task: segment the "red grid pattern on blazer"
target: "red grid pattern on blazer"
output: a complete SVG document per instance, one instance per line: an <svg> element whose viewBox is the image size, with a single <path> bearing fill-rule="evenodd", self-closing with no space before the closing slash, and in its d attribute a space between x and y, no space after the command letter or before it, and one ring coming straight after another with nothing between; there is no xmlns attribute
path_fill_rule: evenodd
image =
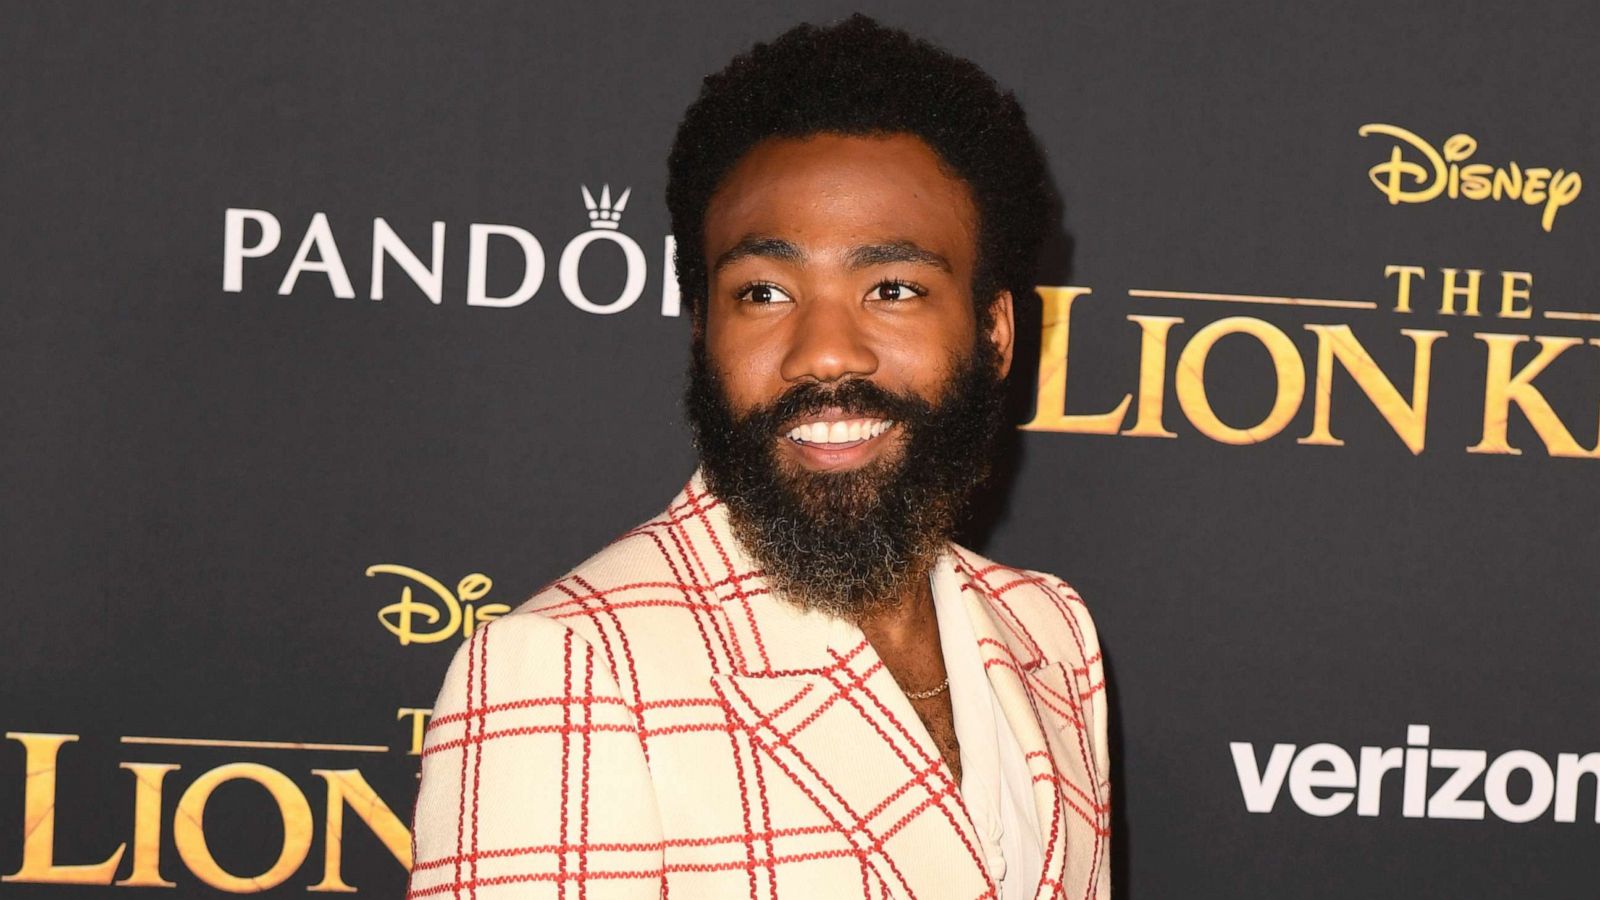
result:
<svg viewBox="0 0 1600 900"><path fill-rule="evenodd" d="M515 613L478 629L458 654L428 730L415 831L417 855L409 897L670 896L684 877L737 876L740 883L683 881L684 896L700 896L712 884L718 896L778 897L779 884L801 885L809 865L854 866L862 897L922 896L904 869L909 831L950 835L981 886L961 897L995 899L957 787L942 760L869 684L884 668L865 640L842 652L829 646L814 665L784 668L775 663L758 604L775 602L733 541L717 501L694 480L662 516L631 529L595 558L542 590ZM1036 781L1050 783L1060 801L1051 817L1040 897L1067 897L1057 839L1094 841L1081 897L1100 897L1109 819L1108 785L1101 761L1104 721L1086 721L1086 705L1104 697L1100 655L1079 596L1061 580L1000 566L952 546L955 569L988 604L1010 641L981 638L985 667L1006 670L1024 686L1036 717L1047 732L1059 729L1087 783L1065 776L1054 750L1035 748L1026 753ZM618 815L614 797L597 810L596 793L609 797L607 777L632 758L649 779L698 771L714 794L714 779L728 779L738 807L690 809L683 823L640 801L635 816ZM877 742L898 765L877 768L871 790L843 790L817 765L818 747L836 732ZM485 807L504 803L503 785L529 786L537 779L557 779L555 809L527 807L513 829ZM752 680L806 680L786 701L764 704L747 692ZM503 642L510 622L524 616L544 618L537 643ZM1061 640L1033 633L1029 621L1070 638L1066 654ZM703 740L721 734L727 739L715 756ZM443 822L437 811L453 805L454 822ZM1042 675L1059 667L1059 685ZM1079 825L1061 821L1062 806ZM527 842L553 830L554 840ZM542 886L545 893L510 892Z"/></svg>

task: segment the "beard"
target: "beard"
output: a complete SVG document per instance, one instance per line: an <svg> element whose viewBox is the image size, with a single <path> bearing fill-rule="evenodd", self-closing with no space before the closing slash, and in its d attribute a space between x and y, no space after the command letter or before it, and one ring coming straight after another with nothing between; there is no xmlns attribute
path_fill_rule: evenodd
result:
<svg viewBox="0 0 1600 900"><path fill-rule="evenodd" d="M740 415L731 408L721 380L707 358L703 340L694 340L686 405L707 486L727 506L734 535L764 571L769 587L791 602L853 620L894 605L932 568L956 527L967 500L987 475L1005 407L997 351L981 330L972 350L952 361L951 372L932 401L913 393L894 393L859 377L828 385L815 382L796 384L770 403ZM890 419L899 426L898 447L887 447L877 458L851 470L811 471L779 453L793 426L832 407L848 418Z"/></svg>

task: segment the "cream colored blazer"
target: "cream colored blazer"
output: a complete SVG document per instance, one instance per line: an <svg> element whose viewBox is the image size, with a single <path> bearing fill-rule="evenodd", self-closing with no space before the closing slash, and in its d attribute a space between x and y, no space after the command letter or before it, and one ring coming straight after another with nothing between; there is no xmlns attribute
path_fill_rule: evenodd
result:
<svg viewBox="0 0 1600 900"><path fill-rule="evenodd" d="M845 621L802 609L774 596L732 535L725 510L697 473L664 513L637 527L512 612L476 630L449 667L427 734L414 826L413 898L824 898L994 898L996 894L956 783L918 717L860 629ZM1031 768L1045 864L1036 898L1109 898L1109 793L1104 680L1096 632L1079 595L1055 576L1003 567L951 543L933 574L937 590L958 592L969 606L989 680Z"/></svg>

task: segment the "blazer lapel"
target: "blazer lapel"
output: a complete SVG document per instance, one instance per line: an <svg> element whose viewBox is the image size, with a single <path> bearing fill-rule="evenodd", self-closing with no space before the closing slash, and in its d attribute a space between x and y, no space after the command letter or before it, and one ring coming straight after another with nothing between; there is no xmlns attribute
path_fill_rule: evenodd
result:
<svg viewBox="0 0 1600 900"><path fill-rule="evenodd" d="M681 539L690 544L723 612L733 652L733 669L712 675L712 685L734 725L848 840L854 852L897 898L994 898L977 838L950 772L921 721L860 629L848 621L805 609L774 595L733 535L724 506L708 493L698 472L668 514Z"/></svg>
<svg viewBox="0 0 1600 900"><path fill-rule="evenodd" d="M813 664L753 673L730 673L713 676L713 686L748 738L848 839L857 856L877 874L892 896L905 899L934 897L978 898L994 896L973 828L951 774L919 718L861 631L846 621L802 611L783 600L764 593L749 603L769 655L797 664L808 646Z"/></svg>
<svg viewBox="0 0 1600 900"><path fill-rule="evenodd" d="M1060 886L1081 883L1083 876L1074 870L1083 852L1069 852L1069 833L1085 835L1079 817L1097 829L1105 807L1105 798L1100 798L1087 745L1082 741L1079 685L1069 665L1046 659L1008 609L1004 596L1007 580L1017 577L1012 570L997 567L992 571L979 570L973 556L953 545L935 572L936 588L959 592L969 610L985 668L1000 709L1024 753L1033 781L1033 794L1043 852L1043 873L1035 894L1037 898L1055 897Z"/></svg>

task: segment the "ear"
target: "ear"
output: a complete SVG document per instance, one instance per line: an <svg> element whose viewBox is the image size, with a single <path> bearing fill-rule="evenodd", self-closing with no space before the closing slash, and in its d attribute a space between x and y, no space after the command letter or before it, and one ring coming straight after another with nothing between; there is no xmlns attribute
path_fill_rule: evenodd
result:
<svg viewBox="0 0 1600 900"><path fill-rule="evenodd" d="M998 361L999 377L1003 379L1008 375L1013 360L1014 340L1014 309L1011 291L1000 291L990 305L992 322L988 337L995 347Z"/></svg>

